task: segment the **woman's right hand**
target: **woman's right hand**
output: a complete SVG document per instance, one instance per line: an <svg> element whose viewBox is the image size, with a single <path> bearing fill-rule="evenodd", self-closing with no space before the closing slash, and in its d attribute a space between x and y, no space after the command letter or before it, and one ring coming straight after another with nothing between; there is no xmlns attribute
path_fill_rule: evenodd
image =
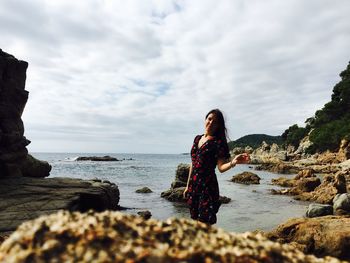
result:
<svg viewBox="0 0 350 263"><path fill-rule="evenodd" d="M188 187L186 187L183 193L183 199L186 199L186 195L188 191Z"/></svg>

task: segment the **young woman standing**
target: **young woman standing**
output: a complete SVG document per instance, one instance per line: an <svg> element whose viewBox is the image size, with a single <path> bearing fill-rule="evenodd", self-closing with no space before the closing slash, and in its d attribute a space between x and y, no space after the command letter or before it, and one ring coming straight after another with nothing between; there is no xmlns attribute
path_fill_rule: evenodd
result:
<svg viewBox="0 0 350 263"><path fill-rule="evenodd" d="M191 218L210 224L215 224L217 220L216 215L220 207L219 196L219 190L217 178L215 172L216 165L221 173L225 172L233 167L237 164L245 163L249 162L249 155L244 153L236 156L230 161L229 149L227 143L225 122L222 112L218 109L213 109L205 116L205 133L195 137L191 151L191 164L186 188L184 191L184 196L187 200L190 210Z"/></svg>

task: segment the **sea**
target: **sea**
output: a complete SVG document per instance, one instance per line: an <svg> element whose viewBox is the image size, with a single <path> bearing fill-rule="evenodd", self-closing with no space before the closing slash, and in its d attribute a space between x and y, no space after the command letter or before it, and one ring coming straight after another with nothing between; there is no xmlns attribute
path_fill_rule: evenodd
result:
<svg viewBox="0 0 350 263"><path fill-rule="evenodd" d="M160 196L162 192L168 190L174 180L177 166L181 163L190 163L190 156L185 154L126 154L105 153L101 154L87 153L30 153L36 158L50 163L52 167L49 177L64 177L84 179L96 179L107 180L118 185L120 193L120 206L128 208L122 213L136 214L140 211L148 210L152 213L152 218L164 220L170 217L181 217L190 218L188 207L184 204L170 202ZM290 178L295 175L284 175L255 170L253 165L241 164L224 173L216 172L220 189L220 195L232 198L230 203L221 205L220 209L217 215L218 219L216 226L231 232L242 232L258 230L269 231L290 218L304 216L308 205L306 202L294 200L289 196L274 195L270 194L270 189L278 189L282 187L271 185L271 179L283 176ZM230 182L232 176L245 171L250 171L257 174L261 179L259 185L244 185ZM106 156L114 157L122 161L110 162L76 161L78 156ZM143 187L149 187L153 192L145 194L134 192Z"/></svg>

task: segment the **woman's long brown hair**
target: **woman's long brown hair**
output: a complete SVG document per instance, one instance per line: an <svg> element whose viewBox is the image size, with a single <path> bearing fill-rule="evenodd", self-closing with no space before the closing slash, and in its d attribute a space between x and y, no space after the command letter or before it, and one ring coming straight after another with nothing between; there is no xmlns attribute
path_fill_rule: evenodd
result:
<svg viewBox="0 0 350 263"><path fill-rule="evenodd" d="M215 115L217 122L217 128L213 135L218 138L219 138L227 143L228 136L227 135L227 131L223 114L219 109L214 109L210 111L209 111L206 116L205 119L211 114Z"/></svg>

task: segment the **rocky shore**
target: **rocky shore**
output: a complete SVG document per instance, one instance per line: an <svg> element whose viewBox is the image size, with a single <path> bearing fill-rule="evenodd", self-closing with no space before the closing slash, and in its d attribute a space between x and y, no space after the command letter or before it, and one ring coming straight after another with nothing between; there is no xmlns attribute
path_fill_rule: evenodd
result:
<svg viewBox="0 0 350 263"><path fill-rule="evenodd" d="M276 144L268 145L267 143L263 142L261 146L254 150L249 147L247 149L241 148L236 148L231 151L232 156L233 155L240 152L250 152L251 159L251 163L259 165L255 169L266 170L277 173L288 174L295 174L304 169L312 169L315 173L326 174L335 173L340 171L347 172L350 170L350 142L345 139L342 140L340 144L337 152L331 152L327 151L323 153L317 153L313 155L308 154L306 150L310 143L307 135L301 142L297 149L289 145L286 149L280 147Z"/></svg>
<svg viewBox="0 0 350 263"><path fill-rule="evenodd" d="M88 213L87 214L63 212L41 217L23 224L0 246L0 262L110 262L243 262L341 262L337 259L329 257L321 258L305 254L291 245L284 245L271 241L259 234L247 233L242 234L228 233L221 229L188 219L169 219L165 222L152 219L146 220L140 217L132 215L126 215L118 212Z"/></svg>
<svg viewBox="0 0 350 263"><path fill-rule="evenodd" d="M278 189L271 189L272 194L292 195L294 199L312 202L309 207L305 218L295 218L281 224L274 230L265 234L269 239L277 242L289 244L308 254L313 254L319 257L330 255L345 260L350 260L350 244L348 238L350 235L350 197L347 193L350 187L350 143L346 140L342 140L337 152L327 152L311 155L307 154L305 150L310 144L306 136L301 142L299 147L296 149L290 146L286 149L281 149L276 144L270 145L263 142L261 146L255 150L251 149L233 149L232 154L244 152L251 152L252 163L257 165L255 170L267 170L271 172L283 174L297 174L292 178L281 177L277 179L273 179L271 183L282 187Z"/></svg>
<svg viewBox="0 0 350 263"><path fill-rule="evenodd" d="M337 215L317 217L325 214L318 212L312 212L313 218L291 219L265 235L249 233L241 234L228 233L215 227L187 219L170 219L164 222L151 219L150 211L142 211L139 216L127 215L116 212L95 213L91 211L115 210L119 208L119 191L116 185L107 181L93 180L88 181L64 178L43 178L49 175L51 167L48 163L36 159L29 155L26 146L31 142L24 137L24 127L21 117L29 94L24 88L28 63L17 59L0 50L0 222L0 262L59 262L63 261L134 262L340 262L335 257L350 261L349 244L350 207L347 194L350 179L350 142L343 140L337 153L328 152L314 155L307 155L305 151L309 143L306 137L297 149L290 147L281 150L277 145L262 144L258 149L235 149L233 153L247 151L251 153L252 163L261 165L255 168L274 172L297 174L293 179L280 178L272 183L288 188L274 190L274 194L289 194L300 200L305 200L329 205L326 210ZM187 180L189 166L181 163L177 169L175 179L168 191L164 192L160 195L170 201L185 202L182 196ZM250 174L244 174L234 178L237 183L259 183L260 179ZM96 161L113 161L108 156L97 159L81 159ZM220 197L221 203L230 202L229 198ZM318 258L307 254L313 254L324 258ZM23 224L12 234L19 224Z"/></svg>

